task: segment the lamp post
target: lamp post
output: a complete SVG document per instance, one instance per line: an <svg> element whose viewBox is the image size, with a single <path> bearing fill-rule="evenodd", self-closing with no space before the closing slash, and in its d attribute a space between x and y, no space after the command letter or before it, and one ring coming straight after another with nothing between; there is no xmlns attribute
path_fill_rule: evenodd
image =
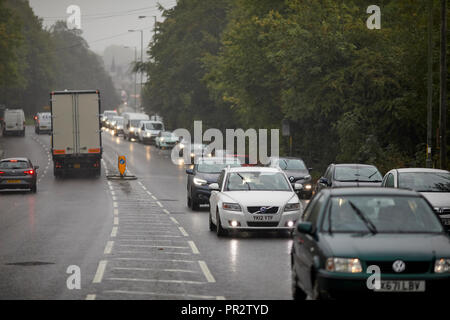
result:
<svg viewBox="0 0 450 320"><path fill-rule="evenodd" d="M143 65L143 30L132 30L128 30L128 32L137 32L139 31L141 34L141 56L140 61ZM141 69L140 78L140 92L141 104L142 102L142 88L143 76L143 72Z"/></svg>
<svg viewBox="0 0 450 320"><path fill-rule="evenodd" d="M135 103L134 105L136 112L137 110L137 72L134 72L134 99ZM134 60L136 63L137 59L137 48L138 47L134 46ZM125 46L124 48L133 48L131 47Z"/></svg>

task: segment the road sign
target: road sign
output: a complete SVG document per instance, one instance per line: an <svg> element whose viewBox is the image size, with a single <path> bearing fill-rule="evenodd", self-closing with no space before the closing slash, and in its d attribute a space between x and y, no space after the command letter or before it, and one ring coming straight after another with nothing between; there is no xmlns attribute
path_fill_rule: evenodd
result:
<svg viewBox="0 0 450 320"><path fill-rule="evenodd" d="M118 169L121 176L124 176L126 169L126 157L124 156L119 156L118 159Z"/></svg>

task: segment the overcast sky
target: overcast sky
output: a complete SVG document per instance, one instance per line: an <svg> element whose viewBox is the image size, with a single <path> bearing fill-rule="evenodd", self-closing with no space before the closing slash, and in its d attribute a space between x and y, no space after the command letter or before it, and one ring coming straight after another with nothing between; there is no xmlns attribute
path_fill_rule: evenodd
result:
<svg viewBox="0 0 450 320"><path fill-rule="evenodd" d="M144 49L144 54L147 46L153 35L154 16L157 16L158 21L161 21L161 14L157 7L158 2L162 4L165 8L171 8L176 4L176 0L69 0L28 0L36 15L44 19L44 25L47 27L51 26L56 20L65 20L70 16L66 12L69 5L76 5L80 7L81 11L81 27L83 32L83 36L88 42L92 50L102 55L104 50L108 46L113 44L133 47L136 46L140 54L141 41L140 32L129 33L128 30L134 30L143 29ZM149 16L148 18L138 19L141 15Z"/></svg>

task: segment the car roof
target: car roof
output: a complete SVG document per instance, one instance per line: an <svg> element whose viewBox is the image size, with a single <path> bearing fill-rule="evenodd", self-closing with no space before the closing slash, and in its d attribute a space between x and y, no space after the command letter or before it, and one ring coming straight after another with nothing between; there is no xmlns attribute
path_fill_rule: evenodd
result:
<svg viewBox="0 0 450 320"><path fill-rule="evenodd" d="M449 173L449 171L439 169L425 168L400 168L398 169L394 169L396 170L400 173L440 173Z"/></svg>
<svg viewBox="0 0 450 320"><path fill-rule="evenodd" d="M332 196L357 196L372 195L381 196L385 195L410 196L420 196L420 193L412 190L394 188L376 187L343 187L345 188L323 189L323 193L328 193Z"/></svg>
<svg viewBox="0 0 450 320"><path fill-rule="evenodd" d="M252 167L235 167L227 169L229 173L230 172L266 172L271 173L282 172L279 168L265 167L254 166Z"/></svg>
<svg viewBox="0 0 450 320"><path fill-rule="evenodd" d="M334 164L334 166L339 167L351 167L355 166L362 167L375 167L374 165L370 164L366 164L350 163L342 163L338 164Z"/></svg>
<svg viewBox="0 0 450 320"><path fill-rule="evenodd" d="M23 157L18 157L14 158L9 158L1 159L0 162L7 161L15 160L20 161L28 161L26 162L31 161L27 158Z"/></svg>

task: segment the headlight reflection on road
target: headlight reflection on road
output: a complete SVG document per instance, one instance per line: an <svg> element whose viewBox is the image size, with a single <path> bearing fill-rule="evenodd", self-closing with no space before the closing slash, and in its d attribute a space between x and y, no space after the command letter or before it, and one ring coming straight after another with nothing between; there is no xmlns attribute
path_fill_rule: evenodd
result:
<svg viewBox="0 0 450 320"><path fill-rule="evenodd" d="M150 146L147 146L146 149L146 160L149 161L150 161L151 157L150 148Z"/></svg>
<svg viewBox="0 0 450 320"><path fill-rule="evenodd" d="M130 147L129 148L132 153L134 149L133 144L129 144Z"/></svg>
<svg viewBox="0 0 450 320"><path fill-rule="evenodd" d="M121 140L118 136L116 139L116 144L121 144Z"/></svg>
<svg viewBox="0 0 450 320"><path fill-rule="evenodd" d="M237 272L237 265L236 265L238 253L238 241L235 239L234 239L230 241L230 250L231 264L231 268L232 272Z"/></svg>

